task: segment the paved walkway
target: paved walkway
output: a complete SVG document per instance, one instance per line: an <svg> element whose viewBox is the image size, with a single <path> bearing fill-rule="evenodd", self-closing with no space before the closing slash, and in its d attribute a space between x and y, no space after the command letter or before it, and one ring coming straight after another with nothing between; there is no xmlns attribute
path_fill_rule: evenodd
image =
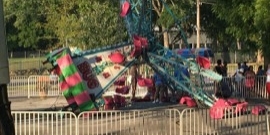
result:
<svg viewBox="0 0 270 135"><path fill-rule="evenodd" d="M62 96L58 96L60 97L48 97L44 99L38 98L40 97L34 98L29 98L31 99L25 98L9 98L9 99L11 102L11 110L14 111L35 111L54 110L58 110L63 107L68 105L66 99ZM118 109L125 110L129 110L136 109L134 110L141 109L165 109L172 108L183 109L187 107L183 105L179 105L178 103L163 103L161 104L157 103L153 104L152 102L133 102L132 105L126 106L128 107L122 107ZM265 101L267 100L256 100L252 99L254 100L248 100L248 102L250 105L259 104L263 104L268 106L269 108L269 104Z"/></svg>
<svg viewBox="0 0 270 135"><path fill-rule="evenodd" d="M60 97L49 97L45 99L38 98L29 98L31 99L25 98L12 98L8 99L11 101L11 110L14 111L35 111L54 110L59 110L63 107L68 105L66 99L62 96L58 96ZM158 104L160 103L144 102L133 102L132 104L125 107L122 107L116 110L130 110L149 109L160 109L179 108L184 108L187 106L180 105L177 103L164 103Z"/></svg>
<svg viewBox="0 0 270 135"><path fill-rule="evenodd" d="M60 97L50 97L43 99L36 97L38 98L9 98L9 99L11 102L11 110L14 111L39 111L48 110L52 110L56 108L61 108L68 105L66 99L62 96L58 96Z"/></svg>

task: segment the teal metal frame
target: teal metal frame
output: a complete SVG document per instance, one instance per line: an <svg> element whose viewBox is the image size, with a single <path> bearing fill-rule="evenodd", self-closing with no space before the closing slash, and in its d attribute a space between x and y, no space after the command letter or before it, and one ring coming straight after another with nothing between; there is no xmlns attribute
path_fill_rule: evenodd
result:
<svg viewBox="0 0 270 135"><path fill-rule="evenodd" d="M193 60L189 60L182 57L171 50L166 48L160 43L158 42L157 38L154 33L154 29L152 25L153 12L152 4L152 0L120 0L120 5L127 1L129 2L131 6L130 10L127 15L123 18L126 24L126 27L130 37L131 42L135 35L147 38L148 40L148 48L143 48L142 57L145 62L154 70L160 74L170 88L187 92L190 95L197 100L203 103L207 106L212 106L215 100L207 93L203 89L203 83L202 76L206 76L211 78L216 81L221 81L222 77L211 70L203 69ZM186 77L185 78L190 84L188 88L184 83L187 83L177 79L173 74L175 67L186 67L191 70L194 76L199 79L199 84ZM79 58L83 56L102 52L125 46L133 44L129 41L130 42L126 42L114 45L109 45L105 47L89 50L78 52L76 54L72 54L72 58ZM170 14L174 18L176 26L180 30L183 41L188 46L187 40L185 32L181 29L181 21L173 13L167 4L162 0L159 1L164 4L165 8ZM104 88L101 92L97 94L97 98L100 98L104 92L106 92L113 83L118 78L129 69L129 67L133 65L136 59L134 59L108 84ZM54 67L56 60L52 59L52 56L56 54L62 50L61 48L60 50L56 50L47 56L47 62L51 62ZM159 63L162 63L166 66L160 66ZM183 63L179 63L180 60Z"/></svg>

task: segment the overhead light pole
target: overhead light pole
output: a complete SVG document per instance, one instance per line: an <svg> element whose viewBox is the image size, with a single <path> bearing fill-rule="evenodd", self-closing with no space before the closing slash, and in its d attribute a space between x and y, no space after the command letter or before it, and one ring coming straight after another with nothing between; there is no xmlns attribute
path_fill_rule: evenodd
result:
<svg viewBox="0 0 270 135"><path fill-rule="evenodd" d="M197 17L197 21L196 19L197 24L196 29L197 27L196 31L197 29L197 43L196 48L200 48L200 28L201 30L200 21L200 5L204 4L202 3L212 5L216 3L216 0L196 0L197 14L196 13Z"/></svg>
<svg viewBox="0 0 270 135"><path fill-rule="evenodd" d="M197 24L197 28L196 26L197 30L197 43L196 48L200 48L200 0L196 0L197 12L196 16L197 14L197 22L196 20Z"/></svg>

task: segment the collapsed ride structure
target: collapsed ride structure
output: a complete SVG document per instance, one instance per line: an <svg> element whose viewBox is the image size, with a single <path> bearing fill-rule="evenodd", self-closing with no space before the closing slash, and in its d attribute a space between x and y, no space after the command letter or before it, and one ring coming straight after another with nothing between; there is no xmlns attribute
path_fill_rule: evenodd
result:
<svg viewBox="0 0 270 135"><path fill-rule="evenodd" d="M121 8L120 16L124 19L130 39L131 40L126 42L94 49L91 50L72 52L67 48L58 49L47 55L47 62L51 63L53 67L60 79L60 87L70 106L77 107L82 111L86 111L91 110L98 106L94 99L101 98L103 93L107 91L114 82L122 75L139 59L145 63L156 72L159 73L166 82L165 83L169 89L177 91L185 91L199 103L211 107L215 102L213 97L203 89L203 75L215 81L221 81L223 77L209 69L209 61L205 58L194 53L189 59L180 55L176 52L164 47L158 40L154 32L154 28L152 24L153 11L152 6L152 0L120 0ZM174 19L175 23L174 24L178 30L185 45L188 47L188 45L185 34L181 27L181 22L173 13L163 0L159 0L164 4L165 8ZM185 81L181 80L174 75L174 70L180 67L188 68L192 77L189 78L183 74ZM192 51L190 47L186 49Z"/></svg>

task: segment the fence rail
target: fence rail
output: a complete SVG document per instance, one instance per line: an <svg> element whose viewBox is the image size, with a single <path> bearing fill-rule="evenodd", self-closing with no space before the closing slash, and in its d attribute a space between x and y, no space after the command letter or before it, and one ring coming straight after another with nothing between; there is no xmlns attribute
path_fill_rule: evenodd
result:
<svg viewBox="0 0 270 135"><path fill-rule="evenodd" d="M61 94L61 91L59 85L58 77L56 76L38 76L34 75L36 76L12 76L9 83L8 86L7 85L9 97L27 97L29 98L34 97L53 96L57 96ZM246 79L247 81L249 78L244 79L240 82L236 83L234 78L230 77L223 78L223 80L221 83L222 87L219 87L218 87L216 83L212 81L205 78L203 88L206 91L213 94L218 89L223 89L222 86L232 91L234 97L248 98L267 99L268 95L266 91L266 77L264 76L257 76L259 77L251 78L253 81L252 85L247 85ZM141 87L137 87L136 95L142 97L144 97L148 92L148 91L147 87ZM113 86L107 90L104 94L104 96L113 96L116 92L115 93L116 88L117 87ZM131 89L129 92L130 93L125 96L131 96ZM125 85L129 85L131 84L127 84Z"/></svg>
<svg viewBox="0 0 270 135"><path fill-rule="evenodd" d="M199 108L185 109L181 114L181 134L184 135L204 134L233 135L235 134L240 135L267 135L268 125L268 120L267 122L268 116L268 112L264 111L260 112L260 114L255 114L255 110L254 112L256 106L250 106L242 108L238 107L234 107L220 108L216 108L215 111L219 113L222 112L224 116L223 117L219 119L215 119L211 118L212 112L208 109L197 109Z"/></svg>
<svg viewBox="0 0 270 135"><path fill-rule="evenodd" d="M127 135L125 134L135 135L200 135L212 134L219 135L270 135L269 128L269 111L265 109L264 113L256 114L252 113L255 106L247 106L246 110L245 110L240 113L235 113L236 107L228 108L219 108L225 115L219 119L213 119L210 114L210 109L189 108L182 110L173 109L159 110L145 110L115 111L83 112L78 115L68 112L23 112L17 111L12 113L14 120L16 135L43 135L47 134L54 135L110 135Z"/></svg>
<svg viewBox="0 0 270 135"><path fill-rule="evenodd" d="M39 70L37 71L33 71L36 73L40 73L40 69L41 70L48 68L47 69L51 68L51 67L47 65L43 65L42 62L45 59L41 57L37 58L34 58L29 60L29 58L27 61L24 59L23 58L18 60L10 60L9 63L9 67L12 72L17 72L13 74L21 75L26 74L27 70L32 69ZM230 75L234 74L237 68L237 63L230 63L227 65L228 69L228 74ZM248 65L253 67L253 69L257 71L258 67L261 65L263 65L263 63L248 63ZM215 65L213 63L212 69L213 69ZM29 73L27 73L33 75L29 70Z"/></svg>
<svg viewBox="0 0 270 135"><path fill-rule="evenodd" d="M75 114L71 112L24 112L14 111L16 112L12 112L12 117L13 115L14 121L15 131L16 135L77 135L77 129L78 124L77 123L77 119Z"/></svg>

